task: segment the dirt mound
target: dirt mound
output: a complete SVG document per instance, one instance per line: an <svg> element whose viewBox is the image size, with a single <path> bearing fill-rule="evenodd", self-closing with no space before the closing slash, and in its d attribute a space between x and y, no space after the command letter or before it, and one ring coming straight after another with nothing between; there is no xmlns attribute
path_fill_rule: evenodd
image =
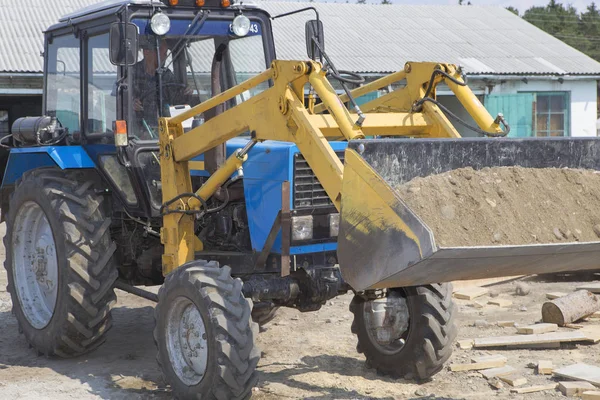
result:
<svg viewBox="0 0 600 400"><path fill-rule="evenodd" d="M416 178L397 188L401 197L433 231L437 243L442 246L502 245L519 244L598 241L600 236L600 172L589 170L547 168L541 169L514 167L498 167L475 170L469 167L421 178Z"/></svg>

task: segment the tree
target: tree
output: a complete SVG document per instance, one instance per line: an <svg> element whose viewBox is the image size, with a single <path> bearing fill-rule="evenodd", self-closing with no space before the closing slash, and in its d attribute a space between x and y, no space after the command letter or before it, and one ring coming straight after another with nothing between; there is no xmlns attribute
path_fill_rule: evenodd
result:
<svg viewBox="0 0 600 400"><path fill-rule="evenodd" d="M584 12L580 13L571 5L566 6L554 0L550 0L546 6L540 6L532 7L525 11L523 15L524 19L534 25L593 58L600 61L600 11L594 2L591 3ZM518 11L512 7L507 7L507 9L518 14Z"/></svg>
<svg viewBox="0 0 600 400"><path fill-rule="evenodd" d="M366 0L357 0L357 4L366 4Z"/></svg>
<svg viewBox="0 0 600 400"><path fill-rule="evenodd" d="M597 60L600 60L600 48L598 38L600 38L600 11L593 1L589 6L588 4L586 11L581 14L580 19L581 20L579 28L580 34L582 36L581 45L577 48L591 57Z"/></svg>
<svg viewBox="0 0 600 400"><path fill-rule="evenodd" d="M519 16L519 12L518 9L515 8L511 6L509 6L505 8L509 11L510 11L516 15Z"/></svg>
<svg viewBox="0 0 600 400"><path fill-rule="evenodd" d="M391 0L382 0L381 3L383 5L387 5L392 4Z"/></svg>

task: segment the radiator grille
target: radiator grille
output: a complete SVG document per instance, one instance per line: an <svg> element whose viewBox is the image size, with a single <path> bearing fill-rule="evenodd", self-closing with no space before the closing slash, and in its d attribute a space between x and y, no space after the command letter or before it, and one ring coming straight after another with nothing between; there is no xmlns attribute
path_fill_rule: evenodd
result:
<svg viewBox="0 0 600 400"><path fill-rule="evenodd" d="M294 185L293 189L294 209L303 209L312 208L334 206L326 192L316 177L314 173L302 155L303 154L295 154L294 165ZM343 164L344 161L344 151L335 152Z"/></svg>

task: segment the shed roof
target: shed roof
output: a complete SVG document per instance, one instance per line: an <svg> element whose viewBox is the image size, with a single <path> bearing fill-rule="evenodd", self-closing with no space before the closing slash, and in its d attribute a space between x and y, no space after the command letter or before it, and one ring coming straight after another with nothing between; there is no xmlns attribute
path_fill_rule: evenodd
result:
<svg viewBox="0 0 600 400"><path fill-rule="evenodd" d="M359 72L390 72L400 70L406 61L430 61L452 63L462 65L467 73L472 74L560 75L569 74L596 75L600 74L600 63L503 8L491 6L427 5L374 5L319 3L290 3L263 1L260 5L273 15L312 5L317 8L324 25L327 52L339 69L348 69ZM304 55L304 21L311 16L307 13L275 20L274 25L277 54L279 58L296 58Z"/></svg>
<svg viewBox="0 0 600 400"><path fill-rule="evenodd" d="M338 68L367 73L386 73L401 69L406 61L436 61L460 64L468 74L549 75L600 75L600 63L546 33L503 8L482 6L398 5L370 5L327 3L310 3L261 1L259 5L273 15L311 6L317 7L325 27L326 49ZM97 0L27 0L2 0L0 11L0 72L21 72L38 73L42 71L43 30L58 21L60 17L97 2ZM313 17L307 12L275 20L273 23L278 59L305 59L304 21Z"/></svg>

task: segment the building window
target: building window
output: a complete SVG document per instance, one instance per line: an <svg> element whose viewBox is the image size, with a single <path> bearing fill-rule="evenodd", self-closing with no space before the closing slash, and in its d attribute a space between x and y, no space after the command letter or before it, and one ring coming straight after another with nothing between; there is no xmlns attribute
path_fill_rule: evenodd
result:
<svg viewBox="0 0 600 400"><path fill-rule="evenodd" d="M534 122L535 136L539 137L560 136L569 136L569 92L535 92L534 109Z"/></svg>
<svg viewBox="0 0 600 400"><path fill-rule="evenodd" d="M0 110L0 137L4 137L10 133L9 120L9 114L7 110Z"/></svg>

